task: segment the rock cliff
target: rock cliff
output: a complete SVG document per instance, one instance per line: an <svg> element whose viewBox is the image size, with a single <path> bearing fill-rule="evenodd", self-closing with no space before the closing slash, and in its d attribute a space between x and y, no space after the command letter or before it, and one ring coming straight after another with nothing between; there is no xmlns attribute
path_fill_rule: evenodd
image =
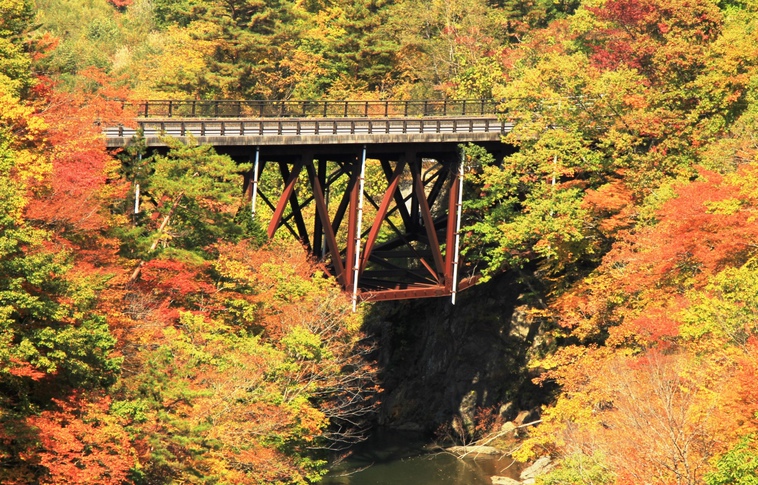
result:
<svg viewBox="0 0 758 485"><path fill-rule="evenodd" d="M478 411L484 409L512 413L505 420L512 419L518 411L538 408L545 398L546 390L535 386L526 365L536 346L541 343L541 320L530 317L531 306L523 284L519 283L514 274L507 273L459 294L457 304L453 305L445 298L375 304L366 319L366 331L377 340L377 359L382 370L381 378L384 390L378 424L404 429L431 431L450 425L456 418L470 428Z"/></svg>

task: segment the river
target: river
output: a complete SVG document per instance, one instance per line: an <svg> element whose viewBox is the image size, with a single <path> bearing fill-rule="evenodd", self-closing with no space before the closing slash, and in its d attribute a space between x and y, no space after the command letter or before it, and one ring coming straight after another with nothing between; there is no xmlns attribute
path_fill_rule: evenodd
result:
<svg viewBox="0 0 758 485"><path fill-rule="evenodd" d="M481 456L475 459L471 458L460 459L452 454L435 450L431 443L420 434L390 430L380 429L375 431L369 439L354 448L350 456L332 467L330 472L320 485L491 485L490 476L497 475L518 478L521 468L506 457Z"/></svg>

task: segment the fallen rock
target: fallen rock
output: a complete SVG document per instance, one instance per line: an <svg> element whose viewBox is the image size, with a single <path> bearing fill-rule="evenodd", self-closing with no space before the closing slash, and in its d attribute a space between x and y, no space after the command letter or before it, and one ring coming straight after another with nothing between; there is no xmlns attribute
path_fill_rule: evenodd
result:
<svg viewBox="0 0 758 485"><path fill-rule="evenodd" d="M505 421L510 421L516 417L517 413L516 405L511 401L502 405L499 410L499 416Z"/></svg>
<svg viewBox="0 0 758 485"><path fill-rule="evenodd" d="M418 432L423 431L423 427L420 424L412 422L407 422L399 425L393 428L402 431L407 431Z"/></svg>
<svg viewBox="0 0 758 485"><path fill-rule="evenodd" d="M492 484L495 485L521 485L521 482L512 478L499 476L493 476L492 478L491 476Z"/></svg>
<svg viewBox="0 0 758 485"><path fill-rule="evenodd" d="M458 455L471 454L499 455L503 454L503 452L495 447L489 446L471 445L473 446L455 446L447 448L445 450Z"/></svg>
<svg viewBox="0 0 758 485"><path fill-rule="evenodd" d="M551 461L550 457L544 456L535 461L532 465L522 471L520 477L524 484L529 485L530 483L534 483L534 479L539 476L543 475L550 471L555 465Z"/></svg>
<svg viewBox="0 0 758 485"><path fill-rule="evenodd" d="M501 427L501 433L507 433L516 430L517 428L515 424L509 421L504 423Z"/></svg>
<svg viewBox="0 0 758 485"><path fill-rule="evenodd" d="M540 419L540 410L537 408L530 410L526 410L519 412L516 417L513 421L518 427L523 425L532 423Z"/></svg>

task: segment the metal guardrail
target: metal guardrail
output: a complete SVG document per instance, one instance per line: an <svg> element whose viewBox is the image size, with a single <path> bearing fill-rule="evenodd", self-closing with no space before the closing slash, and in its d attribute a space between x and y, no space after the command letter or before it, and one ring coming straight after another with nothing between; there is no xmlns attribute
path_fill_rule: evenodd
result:
<svg viewBox="0 0 758 485"><path fill-rule="evenodd" d="M238 137L263 136L268 137L291 136L367 135L393 135L487 133L505 133L511 129L511 125L492 116L488 117L455 118L379 119L349 119L312 120L304 119L290 120L286 119L268 120L172 120L138 121L138 129L121 126L105 128L106 138L112 139L133 137L139 130L145 138L165 136L224 137Z"/></svg>
<svg viewBox="0 0 758 485"><path fill-rule="evenodd" d="M492 99L465 99L467 100L373 101L287 101L265 100L170 100L124 101L122 106L134 109L141 118L269 118L305 118L312 117L335 118L362 117L413 117L436 116L469 116L497 114L499 101Z"/></svg>

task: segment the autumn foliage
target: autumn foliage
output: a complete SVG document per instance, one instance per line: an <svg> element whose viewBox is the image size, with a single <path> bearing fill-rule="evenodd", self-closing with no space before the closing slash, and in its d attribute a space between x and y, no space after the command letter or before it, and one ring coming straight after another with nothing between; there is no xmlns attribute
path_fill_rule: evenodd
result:
<svg viewBox="0 0 758 485"><path fill-rule="evenodd" d="M508 270L529 287L544 328L532 364L536 382L557 384L562 389L517 452L523 459L551 453L561 464L540 483L697 484L754 483L758 472L758 358L758 143L754 140L758 116L758 5L752 0L430 1L421 9L415 1L102 0L82 2L49 1L38 13L27 0L0 0L0 482L9 484L314 483L325 471L322 451L354 444L377 404L376 370L348 300L294 242L264 242L241 197L241 174L252 168L197 144L167 139L164 152L150 153L137 141L118 153L105 150L102 127L133 122L119 99L155 97L170 99L233 97L395 99L496 97L513 129L503 140L519 150L498 161L478 147L467 147L465 257L489 277Z"/></svg>
<svg viewBox="0 0 758 485"><path fill-rule="evenodd" d="M136 456L129 436L118 417L109 414L110 399L105 397L86 400L74 395L65 400L51 399L54 407L29 419L29 425L37 429L40 447L37 464L47 471L39 482L54 484L99 484L118 485L127 480L130 471L136 464Z"/></svg>
<svg viewBox="0 0 758 485"><path fill-rule="evenodd" d="M47 35L21 49L32 18L31 3L0 1L0 340L0 482L11 485L29 484L220 483L309 483L323 474L325 461L313 450L340 447L360 439L363 419L373 408L377 389L373 365L364 358L370 347L360 341L359 321L345 296L311 264L299 246L260 247L240 199L241 173L250 168L204 147L174 143L162 157L134 151L108 152L102 138L102 126L132 123L134 114L123 110L121 101L131 95L121 80L101 68L83 67L73 80L34 72L49 69L59 43ZM135 184L141 184L140 214L133 214ZM112 2L124 12L132 2Z"/></svg>
<svg viewBox="0 0 758 485"><path fill-rule="evenodd" d="M515 127L509 137L521 150L498 165L478 168L469 180L482 190L483 200L468 204L473 220L471 241L492 270L532 268L544 291L548 345L533 365L540 381L560 384L562 392L555 403L544 410L543 423L532 432L518 454L523 458L548 453L563 458L562 466L541 483L653 483L678 484L749 483L756 475L753 444L758 408L748 376L755 376L757 219L755 145L743 126L755 123L755 91L745 81L758 75L754 62L739 53L755 42L755 5L727 9L709 1L610 0L585 4L566 23L549 26L508 56L515 61L511 81L499 90ZM749 463L738 467L735 456Z"/></svg>

